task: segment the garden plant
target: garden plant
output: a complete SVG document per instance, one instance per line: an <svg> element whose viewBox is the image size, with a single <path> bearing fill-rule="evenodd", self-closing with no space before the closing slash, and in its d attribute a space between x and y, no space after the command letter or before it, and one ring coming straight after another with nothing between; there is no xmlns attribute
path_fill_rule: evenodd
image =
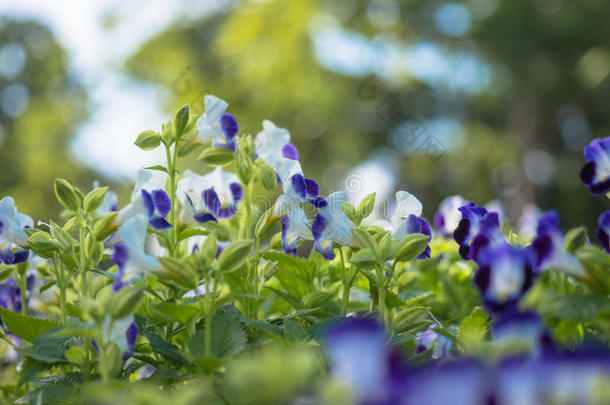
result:
<svg viewBox="0 0 610 405"><path fill-rule="evenodd" d="M19 202L5 195L0 202L0 309L3 361L0 387L3 403L40 404L278 404L606 404L610 402L610 211L599 213L599 229L562 230L558 213L551 211L527 219L534 236L519 231L497 212L458 196L446 197L431 222L422 217L422 203L407 191L397 191L391 202L372 194L352 205L343 191L326 193L302 171L289 131L265 119L257 135L242 132L226 101L207 95L204 114L197 114L185 104L160 130L144 130L134 143L142 150L164 149L165 161L139 171L129 203L120 205L116 194L107 187L86 188L61 178L54 182L55 196L64 209L59 219L33 219L17 210ZM604 198L610 191L610 140L596 139L583 151L582 190ZM186 167L190 155L209 166L208 173L195 173Z"/></svg>

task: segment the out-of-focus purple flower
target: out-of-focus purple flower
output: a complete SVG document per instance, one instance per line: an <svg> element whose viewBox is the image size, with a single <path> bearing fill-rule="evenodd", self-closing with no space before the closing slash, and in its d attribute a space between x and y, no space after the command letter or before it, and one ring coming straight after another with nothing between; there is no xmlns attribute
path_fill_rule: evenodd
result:
<svg viewBox="0 0 610 405"><path fill-rule="evenodd" d="M484 207L476 206L473 201L459 208L462 215L462 218L459 223L453 234L454 240L459 244L459 252L463 259L470 259L470 243L479 231L479 223L488 212Z"/></svg>
<svg viewBox="0 0 610 405"><path fill-rule="evenodd" d="M514 311L520 298L532 286L534 275L533 269L534 263L531 250L504 245L489 245L481 249L478 254L477 261L479 268L475 274L474 280L482 296L484 303L489 310L496 313Z"/></svg>
<svg viewBox="0 0 610 405"><path fill-rule="evenodd" d="M605 194L610 192L610 138L596 139L583 149L586 163L580 172L580 178L589 188L590 192L595 195Z"/></svg>
<svg viewBox="0 0 610 405"><path fill-rule="evenodd" d="M446 357L450 354L452 344L451 340L435 331L438 326L437 324L432 324L426 331L417 333L415 340L416 346L415 355L434 347L432 358L435 359Z"/></svg>
<svg viewBox="0 0 610 405"><path fill-rule="evenodd" d="M382 328L376 321L368 319L346 318L336 324L326 333L324 351L329 362L331 374L349 387L359 404L387 404L396 403L396 395L401 389L404 382L403 370L398 366L393 354L389 348Z"/></svg>
<svg viewBox="0 0 610 405"><path fill-rule="evenodd" d="M492 341L496 344L510 344L516 341L527 343L529 350L536 356L552 354L555 348L551 337L547 330L543 326L541 318L534 311L516 311L500 315L495 318L491 331Z"/></svg>
<svg viewBox="0 0 610 405"><path fill-rule="evenodd" d="M322 255L327 260L331 260L335 258L333 246L333 242L344 246L348 246L352 244L351 229L353 225L346 216L343 211L343 202L346 201L346 194L342 190L329 195L325 200L325 204L319 204L319 212L313 221L311 229L314 240L314 249Z"/></svg>
<svg viewBox="0 0 610 405"><path fill-rule="evenodd" d="M549 268L554 268L565 272L573 276L584 277L584 271L579 261L564 249L564 236L559 225L559 214L555 211L549 211L540 216L537 228L537 236L532 243L532 247L536 255L536 264L539 271L545 270Z"/></svg>
<svg viewBox="0 0 610 405"><path fill-rule="evenodd" d="M235 143L234 138L239 130L238 122L231 113L224 113L228 106L227 102L212 95L204 95L205 113L201 115L197 123L199 131L199 140L203 143L211 142L215 146L225 147L235 152Z"/></svg>
<svg viewBox="0 0 610 405"><path fill-rule="evenodd" d="M596 236L604 250L608 253L610 253L610 210L602 213L598 220L598 227L596 231Z"/></svg>
<svg viewBox="0 0 610 405"><path fill-rule="evenodd" d="M518 220L516 225L518 234L523 240L528 241L536 236L536 231L537 227L538 219L542 212L536 205L532 204L527 204L523 207L521 215Z"/></svg>
<svg viewBox="0 0 610 405"><path fill-rule="evenodd" d="M505 238L500 228L500 223L498 214L495 212L487 212L478 223L478 232L474 237L470 245L468 255L471 260L477 261L479 251L486 246L492 245L495 246L500 246L507 243Z"/></svg>
<svg viewBox="0 0 610 405"><path fill-rule="evenodd" d="M0 285L0 306L8 310L15 312L20 312L22 308L21 293L21 288L16 283L12 277ZM26 281L26 293L30 293L31 293L35 282L35 274L28 274ZM29 294L26 297L26 305L29 300ZM0 325L2 325L2 321L0 319Z"/></svg>
<svg viewBox="0 0 610 405"><path fill-rule="evenodd" d="M17 264L25 262L29 257L29 250L19 250L16 248L9 248L4 250L0 250L0 262L9 265Z"/></svg>
<svg viewBox="0 0 610 405"><path fill-rule="evenodd" d="M440 234L447 237L452 235L458 226L462 216L459 208L469 203L464 198L458 195L454 195L446 198L440 203L439 208L434 217L434 227Z"/></svg>
<svg viewBox="0 0 610 405"><path fill-rule="evenodd" d="M133 356L135 349L135 345L138 335L138 329L137 325L135 321L132 321L125 333L126 340L127 350L123 352L123 360L127 360Z"/></svg>

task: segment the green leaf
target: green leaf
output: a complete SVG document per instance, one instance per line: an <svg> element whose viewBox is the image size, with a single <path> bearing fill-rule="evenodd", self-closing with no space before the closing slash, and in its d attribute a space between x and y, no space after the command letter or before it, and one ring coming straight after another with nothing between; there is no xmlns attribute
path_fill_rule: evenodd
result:
<svg viewBox="0 0 610 405"><path fill-rule="evenodd" d="M0 316L4 324L9 331L15 335L27 341L32 342L42 334L51 329L61 325L57 322L50 320L28 316L12 312L0 306Z"/></svg>
<svg viewBox="0 0 610 405"><path fill-rule="evenodd" d="M218 259L218 265L221 272L230 272L237 269L249 259L252 248L252 240L240 240L233 242L223 250Z"/></svg>
<svg viewBox="0 0 610 405"><path fill-rule="evenodd" d="M311 260L275 252L267 252L262 255L267 261L277 262L277 270L274 274L286 292L300 300L307 294L313 291L313 279L315 272L316 266L315 262Z"/></svg>
<svg viewBox="0 0 610 405"><path fill-rule="evenodd" d="M21 354L25 357L33 358L33 359L50 364L64 364L69 362L64 353L73 346L79 344L80 338L68 336L54 336L54 330L42 335L32 343L32 345L20 350ZM56 331L60 332L61 328Z"/></svg>
<svg viewBox="0 0 610 405"><path fill-rule="evenodd" d="M86 212L92 212L96 210L103 203L107 193L109 187L100 187L102 188L97 188L93 190L86 195L84 199L83 206Z"/></svg>
<svg viewBox="0 0 610 405"><path fill-rule="evenodd" d="M351 230L352 236L354 240L359 247L363 249L369 249L376 254L377 250L377 244L376 242L370 233L362 229L358 228L352 228Z"/></svg>
<svg viewBox="0 0 610 405"><path fill-rule="evenodd" d="M350 203L346 201L343 204L342 208L344 213L350 221L351 221L357 226L359 226L362 220L362 218L358 216L358 214L356 208Z"/></svg>
<svg viewBox="0 0 610 405"><path fill-rule="evenodd" d="M161 135L151 130L147 130L140 133L137 138L135 142L134 142L136 146L143 150L152 150L158 147L162 141Z"/></svg>
<svg viewBox="0 0 610 405"><path fill-rule="evenodd" d="M288 318L283 320L283 330L284 338L290 341L295 343L308 341L310 337L306 330L304 329L302 325L291 319Z"/></svg>
<svg viewBox="0 0 610 405"><path fill-rule="evenodd" d="M458 344L466 354L474 354L480 346L487 332L488 322L488 317L480 307L476 307L470 315L461 323L457 337Z"/></svg>
<svg viewBox="0 0 610 405"><path fill-rule="evenodd" d="M151 305L151 309L155 312L157 312L170 319L176 321L180 322L184 324L188 324L191 320L199 315L199 310L191 306L186 304L180 303L162 302L164 303L156 303Z"/></svg>
<svg viewBox="0 0 610 405"><path fill-rule="evenodd" d="M136 312L140 305L144 296L144 287L133 285L122 289L112 298L112 303L111 316L115 319L119 319L124 318Z"/></svg>
<svg viewBox="0 0 610 405"><path fill-rule="evenodd" d="M357 209L357 213L358 217L363 219L369 216L372 212L374 208L376 199L376 193L373 192L364 198L359 205Z"/></svg>
<svg viewBox="0 0 610 405"><path fill-rule="evenodd" d="M144 169L149 170L161 171L162 172L168 173L168 172L167 168L161 165L152 165L154 166L149 166L144 168Z"/></svg>
<svg viewBox="0 0 610 405"><path fill-rule="evenodd" d="M171 365L178 366L185 366L189 364L188 360L184 356L178 347L173 344L169 343L164 340L157 334L149 330L145 330L143 333L146 338L149 342L152 350L156 353L160 355L168 361Z"/></svg>
<svg viewBox="0 0 610 405"><path fill-rule="evenodd" d="M430 237L426 235L422 234L410 234L405 237L401 240L399 242L396 249L396 253L394 259L399 262L407 262L412 260L418 257L426 248L428 244Z"/></svg>
<svg viewBox="0 0 610 405"><path fill-rule="evenodd" d="M567 252L573 253L578 249L587 245L587 237L586 233L587 229L583 225L582 227L575 228L566 233L565 238L565 248Z"/></svg>
<svg viewBox="0 0 610 405"><path fill-rule="evenodd" d="M212 326L212 354L217 357L221 358L233 356L244 349L247 341L247 336L238 318L228 310L223 307L219 309L213 317Z"/></svg>
<svg viewBox="0 0 610 405"><path fill-rule="evenodd" d="M178 259L167 257L159 257L158 259L162 265L162 270L156 271L154 273L159 279L181 288L189 290L195 288L198 280L197 275L190 265Z"/></svg>
<svg viewBox="0 0 610 405"><path fill-rule="evenodd" d="M229 148L223 147L209 147L201 152L201 153L197 159L211 166L223 166L233 161L234 157L233 152Z"/></svg>

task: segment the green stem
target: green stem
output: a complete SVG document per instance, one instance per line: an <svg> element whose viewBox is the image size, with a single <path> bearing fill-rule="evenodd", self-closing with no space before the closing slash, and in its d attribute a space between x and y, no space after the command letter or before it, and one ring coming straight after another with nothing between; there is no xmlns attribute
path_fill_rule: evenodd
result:
<svg viewBox="0 0 610 405"><path fill-rule="evenodd" d="M20 275L20 284L21 306L21 312L23 315L27 315L27 307L26 309L27 301L27 275L24 273Z"/></svg>
<svg viewBox="0 0 610 405"><path fill-rule="evenodd" d="M206 278L206 289L205 298L204 339L204 348L206 358L211 356L212 326L212 312L213 300L211 288L211 282L209 274Z"/></svg>
<svg viewBox="0 0 610 405"><path fill-rule="evenodd" d="M171 202L171 207L170 216L172 223L172 227L170 230L170 238L171 242L170 251L170 256L175 257L178 242L177 225L176 189L176 165L178 148L174 144L173 154L172 154L170 145L166 145L166 160L168 173L170 181L170 187L169 194Z"/></svg>
<svg viewBox="0 0 610 405"><path fill-rule="evenodd" d="M385 290L385 277L382 265L378 266L377 267L378 291L378 310L380 318L386 327L386 332L388 325L386 322L386 314L385 295L386 291Z"/></svg>
<svg viewBox="0 0 610 405"><path fill-rule="evenodd" d="M341 310L341 315L342 317L346 316L347 312L347 308L349 303L349 297L351 286L351 276L349 281L347 277L345 265L345 260L343 250L344 249L340 248L339 249L341 260L343 275L343 292Z"/></svg>
<svg viewBox="0 0 610 405"><path fill-rule="evenodd" d="M84 218L80 212L81 217L80 218L79 241L79 268L81 279L80 293L83 297L87 297L89 293L89 287L87 277L87 265L85 253L85 225L86 217ZM91 350L90 339L85 338L84 342L85 358L83 369L84 380L88 382L90 378L91 364L90 360L91 356Z"/></svg>

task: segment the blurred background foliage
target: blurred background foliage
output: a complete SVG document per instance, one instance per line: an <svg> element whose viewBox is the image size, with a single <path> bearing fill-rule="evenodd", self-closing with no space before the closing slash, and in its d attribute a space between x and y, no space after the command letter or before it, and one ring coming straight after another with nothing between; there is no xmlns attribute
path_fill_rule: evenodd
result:
<svg viewBox="0 0 610 405"><path fill-rule="evenodd" d="M149 125L154 129L184 102L202 112L202 94L214 94L228 101L244 132L257 134L264 118L290 130L306 174L321 181L324 193L341 188L388 194L399 188L410 190L423 201L425 214L430 220L441 198L458 193L481 204L499 197L512 221L518 218L525 203L532 202L544 209L559 209L564 227L585 223L592 230L599 213L608 206L604 199L591 197L577 177L583 162L582 149L591 139L609 135L610 78L610 3L600 0L469 0L461 2L372 0L233 1L198 18L178 19L143 43L121 67L131 80L159 88L159 101L168 115ZM95 174L68 156L66 144L79 124L87 119L87 90L71 77L67 57L48 30L31 22L5 21L0 30L0 89L3 142L0 151L2 194L14 194L21 209L37 218L49 216L57 207L49 206L52 178L62 176L88 187ZM2 70L7 44L20 43L27 60L17 76L11 77ZM28 103L19 114L10 111L20 94L6 92L15 82L27 87ZM37 35L45 38L44 52L34 50L42 42L27 39ZM344 181L355 174L360 183L354 187ZM104 22L110 26L115 19L111 11Z"/></svg>

